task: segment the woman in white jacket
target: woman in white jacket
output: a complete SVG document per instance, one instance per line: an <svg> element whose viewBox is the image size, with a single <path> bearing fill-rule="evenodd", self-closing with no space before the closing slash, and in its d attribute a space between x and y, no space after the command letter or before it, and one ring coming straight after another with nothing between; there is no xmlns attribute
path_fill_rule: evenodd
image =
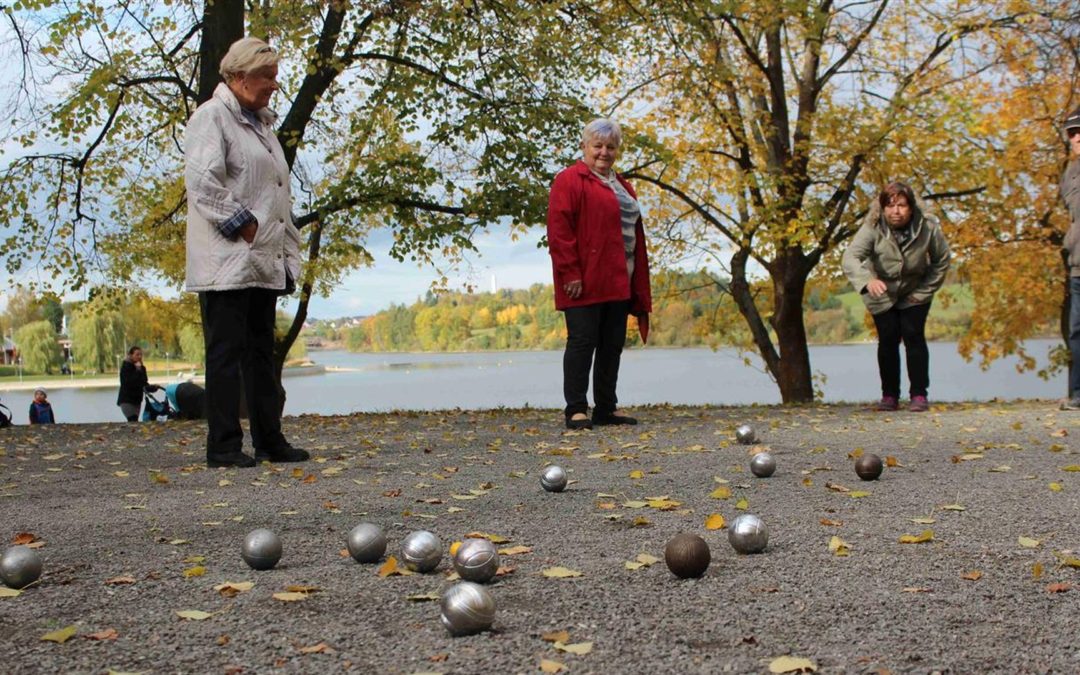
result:
<svg viewBox="0 0 1080 675"><path fill-rule="evenodd" d="M281 406L273 363L273 350L276 301L280 295L291 292L299 272L299 235L292 223L289 169L272 126L277 117L267 106L277 88L278 54L262 40L245 37L232 45L219 66L225 82L218 85L211 99L198 107L187 125L185 151L188 210L187 229L186 290L199 293L206 350L206 416L208 421L207 464L211 467L233 466L248 467L259 461L305 461L310 454L289 444L281 433L280 414ZM255 459L244 453L239 411L242 384L247 397Z"/></svg>

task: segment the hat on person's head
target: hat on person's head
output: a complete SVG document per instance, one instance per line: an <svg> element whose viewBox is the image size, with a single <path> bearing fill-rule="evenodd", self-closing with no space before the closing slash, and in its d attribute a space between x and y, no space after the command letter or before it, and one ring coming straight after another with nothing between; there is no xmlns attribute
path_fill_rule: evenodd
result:
<svg viewBox="0 0 1080 675"><path fill-rule="evenodd" d="M1067 132L1072 129L1080 129L1080 107L1076 107L1066 118L1063 124L1063 130Z"/></svg>
<svg viewBox="0 0 1080 675"><path fill-rule="evenodd" d="M34 390L34 394L35 396L39 393L43 395L43 396L47 396L47 394L45 390L41 388L38 388Z"/></svg>

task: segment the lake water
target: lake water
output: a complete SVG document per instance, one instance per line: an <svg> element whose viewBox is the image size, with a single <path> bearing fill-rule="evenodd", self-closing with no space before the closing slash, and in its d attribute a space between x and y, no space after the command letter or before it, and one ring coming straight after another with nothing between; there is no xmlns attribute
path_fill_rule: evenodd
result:
<svg viewBox="0 0 1080 675"><path fill-rule="evenodd" d="M355 354L339 351L311 352L310 358L317 363L349 370L286 378L286 415L314 413L330 415L398 409L423 409L523 407L562 408L561 351L430 354ZM735 350L645 348L624 352L619 381L620 403L628 406L657 403L689 404L779 404L779 390L763 370L747 365ZM986 371L958 356L955 343L931 343L931 401L976 401L1024 398L1056 399L1064 395L1066 380L1064 372L1045 382L1033 372L1017 373L1013 357L997 361ZM874 400L880 395L874 344L811 347L811 363L827 402ZM123 421L116 404L116 389L50 389L49 397L61 422ZM16 424L26 424L31 392L7 392L2 401L14 411ZM1045 366L1045 353L1057 340L1028 341L1029 350Z"/></svg>

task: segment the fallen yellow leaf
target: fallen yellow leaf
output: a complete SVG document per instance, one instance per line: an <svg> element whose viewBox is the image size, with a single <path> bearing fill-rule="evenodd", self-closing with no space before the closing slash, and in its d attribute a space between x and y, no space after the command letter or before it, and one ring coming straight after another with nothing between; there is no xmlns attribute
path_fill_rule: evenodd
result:
<svg viewBox="0 0 1080 675"><path fill-rule="evenodd" d="M1055 482L1051 482L1048 487L1051 491L1056 492L1060 492L1063 490L1063 486L1059 483Z"/></svg>
<svg viewBox="0 0 1080 675"><path fill-rule="evenodd" d="M566 644L560 641L552 643L554 648L560 651L571 653L578 655L585 655L591 652L593 647L593 642L585 642L569 644Z"/></svg>
<svg viewBox="0 0 1080 675"><path fill-rule="evenodd" d="M705 521L705 529L710 530L717 530L725 527L725 520L722 514L715 513L708 516Z"/></svg>
<svg viewBox="0 0 1080 675"><path fill-rule="evenodd" d="M1038 540L1028 537L1020 536L1018 538L1018 542L1021 547L1028 548L1034 548L1038 547L1041 542Z"/></svg>
<svg viewBox="0 0 1080 675"><path fill-rule="evenodd" d="M770 663L769 668L770 672L776 674L796 672L804 673L816 671L816 665L810 660L803 658L788 656L783 656L775 659Z"/></svg>
<svg viewBox="0 0 1080 675"><path fill-rule="evenodd" d="M567 642L570 638L569 632L565 630L560 630L558 631L554 631L542 634L541 639L548 642Z"/></svg>
<svg viewBox="0 0 1080 675"><path fill-rule="evenodd" d="M1034 579L1038 579L1042 576L1043 570L1043 566L1041 562L1036 561L1032 567L1032 575Z"/></svg>
<svg viewBox="0 0 1080 675"><path fill-rule="evenodd" d="M738 510L744 510L748 509L749 503L748 505L748 501L745 497L741 498L736 502L735 507Z"/></svg>
<svg viewBox="0 0 1080 675"><path fill-rule="evenodd" d="M180 618L198 621L204 620L212 616L214 614L199 610L180 610L175 612Z"/></svg>
<svg viewBox="0 0 1080 675"><path fill-rule="evenodd" d="M294 602L306 600L308 597L308 593L287 591L285 592L279 592L272 595L273 598L284 602Z"/></svg>
<svg viewBox="0 0 1080 675"><path fill-rule="evenodd" d="M854 498L863 498L871 495L871 493L867 491L852 491L848 493L849 497Z"/></svg>
<svg viewBox="0 0 1080 675"><path fill-rule="evenodd" d="M927 529L918 535L912 535L908 534L902 535L899 539L899 543L906 544L912 544L925 543L933 540L934 536L932 530Z"/></svg>
<svg viewBox="0 0 1080 675"><path fill-rule="evenodd" d="M77 631L76 625L69 625L69 626L47 633L40 638L43 641L51 641L60 644L62 644L75 635Z"/></svg>
<svg viewBox="0 0 1080 675"><path fill-rule="evenodd" d="M542 571L543 576L551 578L570 578L583 576L583 573L560 566L547 568Z"/></svg>
<svg viewBox="0 0 1080 675"><path fill-rule="evenodd" d="M963 506L958 504L947 504L949 505L944 505L940 507L942 510L957 511L964 511L967 509Z"/></svg>
<svg viewBox="0 0 1080 675"><path fill-rule="evenodd" d="M709 496L716 499L729 499L732 495L731 489L726 486L721 485L712 491Z"/></svg>
<svg viewBox="0 0 1080 675"><path fill-rule="evenodd" d="M967 580L972 581L976 581L980 579L983 575L982 571L977 570L973 570L968 572L961 575L961 578Z"/></svg>
<svg viewBox="0 0 1080 675"><path fill-rule="evenodd" d="M21 594L21 590L13 589L1 586L0 587L0 598L12 598L17 597Z"/></svg>
<svg viewBox="0 0 1080 675"><path fill-rule="evenodd" d="M640 479L644 478L644 472L641 470L634 470L629 473L629 477L632 479Z"/></svg>
<svg viewBox="0 0 1080 675"><path fill-rule="evenodd" d="M558 673L566 669L563 664L556 661L546 659L542 659L540 663L540 670L544 673Z"/></svg>
<svg viewBox="0 0 1080 675"><path fill-rule="evenodd" d="M225 583L214 586L214 590L218 591L223 597L233 597L238 594L249 591L254 586L254 582L225 582Z"/></svg>
<svg viewBox="0 0 1080 675"><path fill-rule="evenodd" d="M500 555L517 555L531 553L533 549L530 546L519 545L501 549L497 550Z"/></svg>
<svg viewBox="0 0 1080 675"><path fill-rule="evenodd" d="M197 566L183 570L182 574L184 578L199 577L203 576L206 572L206 568L202 566Z"/></svg>
<svg viewBox="0 0 1080 675"><path fill-rule="evenodd" d="M830 552L839 557L849 556L850 545L838 536L834 536L830 538L829 547Z"/></svg>

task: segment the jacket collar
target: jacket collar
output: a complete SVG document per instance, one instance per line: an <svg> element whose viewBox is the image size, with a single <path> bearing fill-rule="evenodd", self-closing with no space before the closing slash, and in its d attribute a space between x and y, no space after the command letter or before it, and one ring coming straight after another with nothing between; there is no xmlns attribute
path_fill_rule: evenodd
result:
<svg viewBox="0 0 1080 675"><path fill-rule="evenodd" d="M240 123L247 123L247 120L243 114L242 108L235 95L226 83L222 82L217 85L213 94L213 98L219 100L226 108L231 111ZM257 117L264 123L271 126L277 121L277 116L268 106L256 111Z"/></svg>

